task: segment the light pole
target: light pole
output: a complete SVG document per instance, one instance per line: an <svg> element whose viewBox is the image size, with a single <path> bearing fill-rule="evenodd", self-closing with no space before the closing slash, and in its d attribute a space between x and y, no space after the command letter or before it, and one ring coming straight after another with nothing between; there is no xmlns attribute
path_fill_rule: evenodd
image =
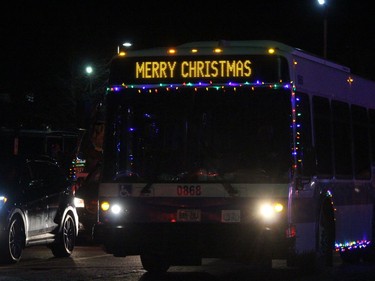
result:
<svg viewBox="0 0 375 281"><path fill-rule="evenodd" d="M91 101L93 97L92 96L92 78L94 71L93 67L89 65L87 67L86 65L85 72L86 73L88 80L88 84L89 88L88 90L88 94L84 100L84 107L85 115L84 113L85 118L84 121L85 127L86 127L90 126L91 120L90 121L91 115Z"/></svg>
<svg viewBox="0 0 375 281"><path fill-rule="evenodd" d="M87 75L89 79L89 98L91 98L92 94L92 78L93 70L92 66L87 66L85 70Z"/></svg>
<svg viewBox="0 0 375 281"><path fill-rule="evenodd" d="M323 35L323 54L324 58L327 58L327 4L325 0L318 0L319 5L323 7L324 18Z"/></svg>

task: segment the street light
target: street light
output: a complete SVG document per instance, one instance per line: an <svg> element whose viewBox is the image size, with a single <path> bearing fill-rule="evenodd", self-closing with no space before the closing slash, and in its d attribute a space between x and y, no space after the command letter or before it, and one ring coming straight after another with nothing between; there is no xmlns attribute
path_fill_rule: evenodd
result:
<svg viewBox="0 0 375 281"><path fill-rule="evenodd" d="M85 70L87 71L85 72L89 75L92 74L93 70L94 69L90 66L87 66Z"/></svg>
<svg viewBox="0 0 375 281"><path fill-rule="evenodd" d="M319 5L323 7L324 11L323 10L324 15L324 19L323 36L323 52L324 58L327 58L327 4L325 0L318 0Z"/></svg>
<svg viewBox="0 0 375 281"><path fill-rule="evenodd" d="M132 45L132 43L130 42L124 42L122 45L127 48L130 48Z"/></svg>
<svg viewBox="0 0 375 281"><path fill-rule="evenodd" d="M131 48L133 44L131 42L127 41L123 43L122 43L120 47L120 44L117 48L117 52L118 54L123 56L124 55L125 55L126 50Z"/></svg>

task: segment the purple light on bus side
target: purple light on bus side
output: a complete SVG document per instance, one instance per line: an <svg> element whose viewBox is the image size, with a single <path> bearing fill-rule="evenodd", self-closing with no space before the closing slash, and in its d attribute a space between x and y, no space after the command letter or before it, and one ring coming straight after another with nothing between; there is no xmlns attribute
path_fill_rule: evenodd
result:
<svg viewBox="0 0 375 281"><path fill-rule="evenodd" d="M165 88L169 90L174 88L176 89L190 87L208 87L208 88L212 87L216 88L221 87L237 87L248 86L263 87L267 87L276 89L281 87L285 89L291 89L291 83L284 83L280 82L276 84L272 84L263 82L259 80L252 83L250 82L234 82L232 81L221 84L213 84L211 80L209 83L200 81L195 83L189 82L184 82L180 84L150 84L128 85L122 85L112 86L109 90L112 92L119 92L123 89L130 88L135 89L146 90L160 88Z"/></svg>
<svg viewBox="0 0 375 281"><path fill-rule="evenodd" d="M358 241L353 241L341 243L336 242L335 245L336 252L337 251L343 252L361 248L365 248L371 244L371 241L367 240L356 240Z"/></svg>

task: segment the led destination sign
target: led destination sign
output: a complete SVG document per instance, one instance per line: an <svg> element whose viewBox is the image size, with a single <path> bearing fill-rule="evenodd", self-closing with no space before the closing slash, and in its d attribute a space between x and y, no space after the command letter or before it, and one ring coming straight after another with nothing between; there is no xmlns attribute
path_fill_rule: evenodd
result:
<svg viewBox="0 0 375 281"><path fill-rule="evenodd" d="M203 82L216 84L232 82L248 83L254 83L258 81L269 83L279 82L280 80L287 81L289 77L288 66L285 58L276 56L257 55L251 56L200 56L178 57L127 57L116 60L111 64L110 79L110 85L153 84L168 83L175 84Z"/></svg>
<svg viewBox="0 0 375 281"><path fill-rule="evenodd" d="M217 78L250 77L252 73L251 61L247 59L247 60L202 60L164 61L136 61L135 74L136 79L184 78Z"/></svg>

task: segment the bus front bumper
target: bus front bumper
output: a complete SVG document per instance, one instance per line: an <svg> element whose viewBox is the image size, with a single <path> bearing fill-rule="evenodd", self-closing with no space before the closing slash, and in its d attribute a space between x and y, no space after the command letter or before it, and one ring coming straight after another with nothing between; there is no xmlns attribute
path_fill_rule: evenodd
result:
<svg viewBox="0 0 375 281"><path fill-rule="evenodd" d="M276 228L272 229L246 224L206 224L184 223L134 223L122 225L109 225L97 223L94 227L93 236L96 243L103 244L108 253L112 253L116 256L139 255L144 249L153 248L157 248L163 251L167 249L170 255L175 255L182 252L189 252L202 257L214 257L218 258L223 257L231 257L252 252L252 253L261 252L266 248L271 250L273 258L284 258L291 244L291 240L285 237L285 228Z"/></svg>

